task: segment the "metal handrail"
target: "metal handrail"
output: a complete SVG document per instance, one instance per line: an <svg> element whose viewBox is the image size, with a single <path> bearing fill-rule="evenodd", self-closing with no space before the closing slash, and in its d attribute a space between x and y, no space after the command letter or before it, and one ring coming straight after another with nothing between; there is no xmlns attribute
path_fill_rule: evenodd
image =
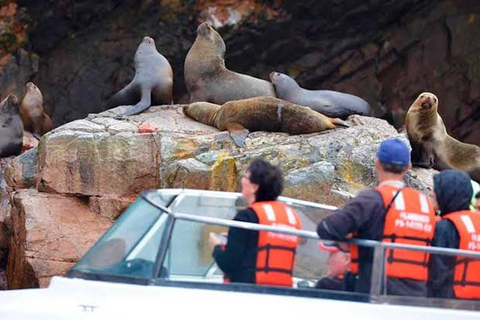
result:
<svg viewBox="0 0 480 320"><path fill-rule="evenodd" d="M480 253L472 251L456 249L436 247L418 246L417 245L382 242L374 240L362 239L353 239L342 241L337 241L329 239L321 239L316 232L304 230L299 230L263 225L247 222L238 221L219 218L198 216L191 214L178 212L174 212L168 208L160 204L153 202L147 198L146 199L148 202L157 207L168 214L173 216L178 219L203 223L210 224L214 224L229 227L234 227L256 231L268 231L299 236L323 241L328 244L332 244L338 242L342 242L354 244L362 246L374 248L378 246L384 247L386 249L404 249L414 251L418 251L437 254L443 254L451 256L455 256L459 255L472 258L480 258Z"/></svg>

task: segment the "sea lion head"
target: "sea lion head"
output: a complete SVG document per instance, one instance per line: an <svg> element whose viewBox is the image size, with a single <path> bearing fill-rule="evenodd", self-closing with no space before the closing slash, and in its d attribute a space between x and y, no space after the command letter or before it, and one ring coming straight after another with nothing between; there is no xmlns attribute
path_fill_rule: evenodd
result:
<svg viewBox="0 0 480 320"><path fill-rule="evenodd" d="M196 42L201 39L202 43L206 42L209 48L214 49L223 60L226 49L226 46L222 38L214 28L207 22L202 22L197 29L197 35Z"/></svg>
<svg viewBox="0 0 480 320"><path fill-rule="evenodd" d="M419 111L424 112L437 112L438 106L438 98L432 93L428 92L424 92L419 95L417 99L415 100L414 105Z"/></svg>
<svg viewBox="0 0 480 320"><path fill-rule="evenodd" d="M190 104L183 107L184 114L197 121L208 125L215 126L215 122L217 111L222 107L216 104L205 102L195 102Z"/></svg>
<svg viewBox="0 0 480 320"><path fill-rule="evenodd" d="M43 101L43 96L39 88L32 82L28 82L25 86L25 96L28 95L35 94L35 95L40 97Z"/></svg>
<svg viewBox="0 0 480 320"><path fill-rule="evenodd" d="M0 114L4 113L7 114L18 114L19 112L19 102L17 97L13 94L9 94L0 104Z"/></svg>
<svg viewBox="0 0 480 320"><path fill-rule="evenodd" d="M285 74L277 72L276 73L275 71L270 73L270 79L276 90L278 90L282 91L299 87L298 83L291 77Z"/></svg>
<svg viewBox="0 0 480 320"><path fill-rule="evenodd" d="M140 44L137 49L134 59L136 63L140 57L148 54L157 53L155 42L152 37L146 36L145 36Z"/></svg>

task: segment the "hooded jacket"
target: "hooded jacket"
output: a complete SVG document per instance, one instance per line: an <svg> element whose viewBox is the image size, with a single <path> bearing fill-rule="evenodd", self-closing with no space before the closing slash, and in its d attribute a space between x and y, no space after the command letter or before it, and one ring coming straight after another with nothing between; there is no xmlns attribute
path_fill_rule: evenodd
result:
<svg viewBox="0 0 480 320"><path fill-rule="evenodd" d="M473 191L469 175L462 171L448 169L437 174L433 177L434 185L434 190L440 211L440 216L459 211L468 210L471 202ZM431 254L429 264L429 272L427 285L428 297L447 298L455 298L453 287L453 279L456 257L435 254ZM458 249L460 238L458 233L453 223L445 218L436 223L434 237L432 242L432 246Z"/></svg>

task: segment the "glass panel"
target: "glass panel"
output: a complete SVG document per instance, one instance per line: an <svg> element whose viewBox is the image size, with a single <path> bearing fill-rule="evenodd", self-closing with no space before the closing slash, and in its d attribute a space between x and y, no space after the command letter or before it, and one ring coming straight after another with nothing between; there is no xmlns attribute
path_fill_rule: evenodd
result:
<svg viewBox="0 0 480 320"><path fill-rule="evenodd" d="M177 219L173 231L167 256L166 265L169 271L170 279L196 281L209 281L216 282L221 281L221 272L214 263L208 241L209 232L221 233L228 231L228 227L181 220ZM172 207L172 211L208 217L220 218L230 220L234 217L237 211L246 207L246 201L239 195L212 194L204 195L200 194L186 195ZM294 276L302 280L307 280L307 286L313 286L318 278L327 271L326 262L328 254L319 250L317 244L319 240L303 238L297 250L297 256L294 271ZM326 214L327 210L289 201L289 205L295 208L302 221L303 229L312 231L316 230L316 224L310 216L319 219Z"/></svg>
<svg viewBox="0 0 480 320"><path fill-rule="evenodd" d="M166 264L172 279L178 276L196 277L200 280L208 275L209 270L219 278L220 272L216 270L208 243L208 236L210 232L220 233L229 231L227 227L203 224L197 222L183 221L177 219L173 231L167 256L167 260ZM221 194L217 196L209 194L208 196L199 194L201 195L186 195L172 210L176 212L186 213L206 217L213 217L231 220L235 215L237 208L237 200L238 196L222 197Z"/></svg>
<svg viewBox="0 0 480 320"><path fill-rule="evenodd" d="M74 266L73 270L91 273L95 273L146 278L152 278L153 268L168 215L164 213L140 197L121 215L121 216L115 223L106 233L78 263Z"/></svg>

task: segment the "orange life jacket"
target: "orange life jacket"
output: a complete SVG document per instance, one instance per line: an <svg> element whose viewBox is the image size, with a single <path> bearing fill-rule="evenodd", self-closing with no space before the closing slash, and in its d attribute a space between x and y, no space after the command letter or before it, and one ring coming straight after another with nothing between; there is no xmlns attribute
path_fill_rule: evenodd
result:
<svg viewBox="0 0 480 320"><path fill-rule="evenodd" d="M296 249L300 241L300 237L292 235L266 231L259 231L257 259L255 277L257 284L261 284L285 286L292 286L292 275L295 259ZM256 214L261 225L278 226L293 229L301 229L301 222L299 217L295 211L284 203L275 201L266 201L264 202L256 202L249 206Z"/></svg>
<svg viewBox="0 0 480 320"><path fill-rule="evenodd" d="M430 245L434 234L435 218L435 212L427 196L413 189L404 187L399 191L398 187L386 184L375 188L382 196L387 212L385 218L385 223L382 242L391 242L416 245ZM396 249L386 251L386 272L389 277L401 278L426 281L428 272L427 265L429 254L417 251ZM353 260L357 262L351 264L351 273L358 273L358 246L351 245L351 256ZM393 199L396 194L395 201Z"/></svg>
<svg viewBox="0 0 480 320"><path fill-rule="evenodd" d="M454 279L453 286L455 294L457 298L472 299L480 299L480 260L457 256L454 272ZM451 221L455 226L458 232L460 238L459 249L475 251L480 252L480 214L467 210L448 214L442 217Z"/></svg>

